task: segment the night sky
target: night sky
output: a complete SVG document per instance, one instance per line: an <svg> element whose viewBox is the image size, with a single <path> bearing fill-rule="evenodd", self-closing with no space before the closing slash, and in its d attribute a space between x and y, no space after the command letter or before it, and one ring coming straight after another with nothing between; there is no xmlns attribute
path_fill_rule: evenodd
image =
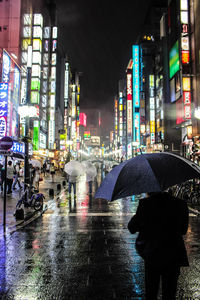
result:
<svg viewBox="0 0 200 300"><path fill-rule="evenodd" d="M118 82L125 74L126 68L131 57L131 45L134 44L143 24L148 4L151 0L126 0L120 1L106 0L57 0L57 18L59 30L59 41L62 45L63 51L67 53L71 65L79 71L83 73L81 81L81 91L80 108L82 111L86 108L96 108L101 110L102 114L102 124L108 131L113 129L113 117L114 97L118 91Z"/></svg>

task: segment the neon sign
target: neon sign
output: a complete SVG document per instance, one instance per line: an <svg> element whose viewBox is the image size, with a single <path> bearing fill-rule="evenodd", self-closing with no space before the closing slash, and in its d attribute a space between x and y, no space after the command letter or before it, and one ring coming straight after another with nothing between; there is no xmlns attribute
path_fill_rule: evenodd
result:
<svg viewBox="0 0 200 300"><path fill-rule="evenodd" d="M0 83L0 137L2 137L6 136L7 128L7 123L8 105L8 83Z"/></svg>

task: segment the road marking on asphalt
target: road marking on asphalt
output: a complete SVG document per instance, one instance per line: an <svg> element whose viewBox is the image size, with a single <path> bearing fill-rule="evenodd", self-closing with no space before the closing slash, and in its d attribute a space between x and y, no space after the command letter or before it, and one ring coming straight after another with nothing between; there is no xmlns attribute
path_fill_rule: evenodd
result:
<svg viewBox="0 0 200 300"><path fill-rule="evenodd" d="M103 212L105 213L97 212L92 213L86 212L88 213L84 213L84 217L85 216L133 216L133 213L128 213L114 212L110 213L112 212ZM80 212L75 213L77 212L73 213L68 213L68 216L82 216L83 214Z"/></svg>

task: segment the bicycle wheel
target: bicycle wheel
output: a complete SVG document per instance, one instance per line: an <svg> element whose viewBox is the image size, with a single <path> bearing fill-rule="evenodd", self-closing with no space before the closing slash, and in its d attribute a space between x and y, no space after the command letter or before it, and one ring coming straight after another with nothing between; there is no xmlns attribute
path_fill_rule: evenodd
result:
<svg viewBox="0 0 200 300"><path fill-rule="evenodd" d="M189 191L185 190L184 190L181 195L181 198L186 201L189 202L190 200L190 195Z"/></svg>
<svg viewBox="0 0 200 300"><path fill-rule="evenodd" d="M191 204L195 205L199 204L199 193L197 192L192 192L190 196L190 200Z"/></svg>
<svg viewBox="0 0 200 300"><path fill-rule="evenodd" d="M39 196L41 197L37 197L34 202L33 205L34 209L37 211L42 210L43 206L43 197Z"/></svg>

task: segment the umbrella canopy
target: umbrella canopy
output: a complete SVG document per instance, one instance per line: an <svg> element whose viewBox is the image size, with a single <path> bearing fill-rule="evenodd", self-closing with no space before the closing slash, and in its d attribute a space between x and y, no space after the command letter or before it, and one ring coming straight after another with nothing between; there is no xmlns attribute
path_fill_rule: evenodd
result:
<svg viewBox="0 0 200 300"><path fill-rule="evenodd" d="M41 162L37 160L32 159L32 161L31 159L29 163L33 165L32 166L36 168L36 167L41 168Z"/></svg>
<svg viewBox="0 0 200 300"><path fill-rule="evenodd" d="M73 160L71 161L66 164L65 163L64 171L68 174L72 176L77 176L81 175L85 173L85 167L78 161Z"/></svg>
<svg viewBox="0 0 200 300"><path fill-rule="evenodd" d="M102 198L110 201L129 196L149 192L154 192L163 191L171 186L181 183L193 178L200 178L200 167L194 163L180 156L167 152L163 152L161 153L157 153L143 154L126 161L112 169L110 173L106 177L95 194L95 198Z"/></svg>
<svg viewBox="0 0 200 300"><path fill-rule="evenodd" d="M86 173L86 181L93 181L95 176L97 175L97 171L95 166L89 161L83 161L82 163L85 169Z"/></svg>

